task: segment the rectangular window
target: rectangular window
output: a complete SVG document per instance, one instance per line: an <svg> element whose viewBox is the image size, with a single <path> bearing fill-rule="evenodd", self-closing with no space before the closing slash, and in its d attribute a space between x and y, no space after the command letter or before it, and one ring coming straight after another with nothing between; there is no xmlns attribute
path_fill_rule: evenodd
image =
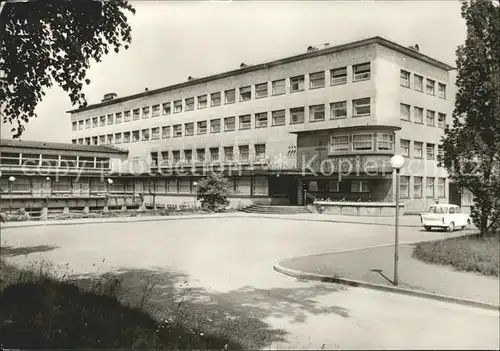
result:
<svg viewBox="0 0 500 351"><path fill-rule="evenodd" d="M328 181L328 192L339 192L339 181Z"/></svg>
<svg viewBox="0 0 500 351"><path fill-rule="evenodd" d="M416 123L423 124L423 108L418 107L414 107L414 122Z"/></svg>
<svg viewBox="0 0 500 351"><path fill-rule="evenodd" d="M168 165L169 163L169 151L165 151L161 152L161 165Z"/></svg>
<svg viewBox="0 0 500 351"><path fill-rule="evenodd" d="M438 178L438 198L439 196L441 198L446 197L446 179L444 178Z"/></svg>
<svg viewBox="0 0 500 351"><path fill-rule="evenodd" d="M285 79L280 79L282 80L277 80L272 82L272 95L278 95L285 94L286 88L286 86L285 88L286 83Z"/></svg>
<svg viewBox="0 0 500 351"><path fill-rule="evenodd" d="M85 127L86 129L90 129L91 127L91 119L89 118L85 120Z"/></svg>
<svg viewBox="0 0 500 351"><path fill-rule="evenodd" d="M272 125L275 126L283 125L286 123L285 110L278 110L276 111L272 111Z"/></svg>
<svg viewBox="0 0 500 351"><path fill-rule="evenodd" d="M184 128L185 126L185 136L190 136L194 135L194 122L190 122L192 123L185 123Z"/></svg>
<svg viewBox="0 0 500 351"><path fill-rule="evenodd" d="M152 117L158 117L160 114L160 105L158 104L152 106Z"/></svg>
<svg viewBox="0 0 500 351"><path fill-rule="evenodd" d="M93 117L92 120L92 128L94 128L98 127L98 117ZM120 124L121 122L121 113L119 113L120 115Z"/></svg>
<svg viewBox="0 0 500 351"><path fill-rule="evenodd" d="M182 100L178 100L174 101L174 106L173 111L174 113L178 113L182 112Z"/></svg>
<svg viewBox="0 0 500 351"><path fill-rule="evenodd" d="M297 107L299 108L294 108L290 109L290 124L293 124L304 123L305 110L304 107Z"/></svg>
<svg viewBox="0 0 500 351"><path fill-rule="evenodd" d="M266 177L256 177L254 178L253 187L253 194L256 195L268 195L268 178Z"/></svg>
<svg viewBox="0 0 500 351"><path fill-rule="evenodd" d="M443 98L441 99L446 99L446 85L442 83L438 83L438 97Z"/></svg>
<svg viewBox="0 0 500 351"><path fill-rule="evenodd" d="M337 135L335 136L331 136L330 149L331 152L335 152L348 151L350 150L350 139L349 135Z"/></svg>
<svg viewBox="0 0 500 351"><path fill-rule="evenodd" d="M123 139L124 143L130 143L131 139L131 133L129 132L124 132L123 135Z"/></svg>
<svg viewBox="0 0 500 351"><path fill-rule="evenodd" d="M426 124L429 126L435 126L435 112L431 110L427 110L426 113Z"/></svg>
<svg viewBox="0 0 500 351"><path fill-rule="evenodd" d="M410 115L410 105L400 103L400 116L401 120L408 121L410 121L411 120Z"/></svg>
<svg viewBox="0 0 500 351"><path fill-rule="evenodd" d="M218 161L219 159L219 148L211 148L209 149L210 155L210 161Z"/></svg>
<svg viewBox="0 0 500 351"><path fill-rule="evenodd" d="M84 128L84 120L81 120L78 122L79 126L79 130L83 130Z"/></svg>
<svg viewBox="0 0 500 351"><path fill-rule="evenodd" d="M104 135L100 135L99 138L99 144L102 145L106 144L106 136Z"/></svg>
<svg viewBox="0 0 500 351"><path fill-rule="evenodd" d="M107 144L113 144L114 135L112 134L108 134L107 137ZM88 145L91 143L87 143L87 139L91 139L90 138L86 138L86 144Z"/></svg>
<svg viewBox="0 0 500 351"><path fill-rule="evenodd" d="M228 146L230 147L224 147L224 160L228 162L233 161L234 157L234 150L233 146Z"/></svg>
<svg viewBox="0 0 500 351"><path fill-rule="evenodd" d="M323 104L321 105L314 105L309 107L309 120L312 121L324 121L325 117L325 105Z"/></svg>
<svg viewBox="0 0 500 351"><path fill-rule="evenodd" d="M228 132L229 131L234 131L235 129L235 117L228 117L224 118L224 131Z"/></svg>
<svg viewBox="0 0 500 351"><path fill-rule="evenodd" d="M122 123L122 113L120 112L116 113L115 114L115 123L118 124Z"/></svg>
<svg viewBox="0 0 500 351"><path fill-rule="evenodd" d="M205 162L205 156L206 152L205 149L197 149L196 152L197 158L197 162L201 163Z"/></svg>
<svg viewBox="0 0 500 351"><path fill-rule="evenodd" d="M77 144L77 140L76 139L72 139L72 144Z"/></svg>
<svg viewBox="0 0 500 351"><path fill-rule="evenodd" d="M108 114L107 117L107 125L113 125L114 123L114 118L113 114Z"/></svg>
<svg viewBox="0 0 500 351"><path fill-rule="evenodd" d="M410 140L400 139L400 145L401 155L405 157L410 157Z"/></svg>
<svg viewBox="0 0 500 351"><path fill-rule="evenodd" d="M317 73L313 73L309 74L310 84L310 89L321 88L325 86L325 72L315 72Z"/></svg>
<svg viewBox="0 0 500 351"><path fill-rule="evenodd" d="M435 157L435 144L426 143L426 158L429 159L434 159Z"/></svg>
<svg viewBox="0 0 500 351"><path fill-rule="evenodd" d="M193 155L192 150L184 150L184 159L186 163L191 164L193 160Z"/></svg>
<svg viewBox="0 0 500 351"><path fill-rule="evenodd" d="M149 132L150 133L149 129L143 129L141 135L142 133L142 140L144 141L148 141L150 137L150 136Z"/></svg>
<svg viewBox="0 0 500 351"><path fill-rule="evenodd" d="M266 112L262 113L259 113L255 114L255 127L258 128L263 127L267 127L268 125L268 113Z"/></svg>
<svg viewBox="0 0 500 351"><path fill-rule="evenodd" d="M413 197L416 198L421 198L422 196L422 185L423 177L419 177L415 176L414 179L414 190Z"/></svg>
<svg viewBox="0 0 500 351"><path fill-rule="evenodd" d="M372 151L373 149L373 144L374 138L373 134L356 134L352 136L352 147L353 151Z"/></svg>
<svg viewBox="0 0 500 351"><path fill-rule="evenodd" d="M151 139L154 140L158 140L160 137L160 129L159 127L155 127L151 129Z"/></svg>
<svg viewBox="0 0 500 351"><path fill-rule="evenodd" d="M186 98L185 101L185 111L189 111L194 110L194 97L190 97L192 98Z"/></svg>
<svg viewBox="0 0 500 351"><path fill-rule="evenodd" d="M114 140L115 138L115 143L118 144L120 144L122 141L122 133L115 133ZM96 141L97 143L97 140Z"/></svg>
<svg viewBox="0 0 500 351"><path fill-rule="evenodd" d="M369 80L371 75L371 70L370 63L365 63L363 64L354 65L353 68L353 82L365 80Z"/></svg>
<svg viewBox="0 0 500 351"><path fill-rule="evenodd" d="M440 113L438 113L438 127L442 129L445 129L446 121L446 114Z"/></svg>
<svg viewBox="0 0 500 351"><path fill-rule="evenodd" d="M430 79L426 79L426 93L430 95L435 95L435 81Z"/></svg>
<svg viewBox="0 0 500 351"><path fill-rule="evenodd" d="M221 94L220 92L216 92L211 94L211 106L219 106L221 103Z"/></svg>
<svg viewBox="0 0 500 351"><path fill-rule="evenodd" d="M79 138L78 140L78 144L83 144L84 142L83 138Z"/></svg>
<svg viewBox="0 0 500 351"><path fill-rule="evenodd" d="M210 132L213 133L219 133L221 130L221 120L219 119L214 119L210 120Z"/></svg>
<svg viewBox="0 0 500 351"><path fill-rule="evenodd" d="M130 122L131 120L131 111L129 110L127 111L125 111L124 114L124 120L122 121L126 122Z"/></svg>
<svg viewBox="0 0 500 351"><path fill-rule="evenodd" d="M406 70L401 70L400 73L400 85L403 87L409 88L410 86L410 72L404 71Z"/></svg>
<svg viewBox="0 0 500 351"><path fill-rule="evenodd" d="M267 83L256 84L255 87L256 93L255 91L256 97L256 98L260 98L267 97L268 95L268 83L266 82Z"/></svg>
<svg viewBox="0 0 500 351"><path fill-rule="evenodd" d="M75 121L73 122L72 123L72 130L75 131L77 130L77 122Z"/></svg>
<svg viewBox="0 0 500 351"><path fill-rule="evenodd" d="M93 136L92 139L92 145L98 145L98 138L97 136ZM121 142L121 138L120 136L120 144ZM121 133L117 133L119 134L121 135Z"/></svg>
<svg viewBox="0 0 500 351"><path fill-rule="evenodd" d="M371 99L369 98L361 98L363 99L359 99L353 100L353 116L357 117L362 116L366 116L370 115L371 111L371 103L370 105Z"/></svg>
<svg viewBox="0 0 500 351"><path fill-rule="evenodd" d="M240 101L247 101L251 100L251 96L252 94L251 90L251 86L249 86L245 87L239 88L240 97Z"/></svg>
<svg viewBox="0 0 500 351"><path fill-rule="evenodd" d="M179 193L191 193L191 180L189 179L179 179Z"/></svg>
<svg viewBox="0 0 500 351"><path fill-rule="evenodd" d="M384 133L377 133L377 150L380 151L393 151L394 149L394 134Z"/></svg>
<svg viewBox="0 0 500 351"><path fill-rule="evenodd" d="M177 179L168 179L167 182L167 193L178 193L178 183Z"/></svg>
<svg viewBox="0 0 500 351"><path fill-rule="evenodd" d="M90 137L86 137L88 138L85 138L85 145L91 145L91 141ZM110 144L112 144L113 139L111 136L111 140Z"/></svg>
<svg viewBox="0 0 500 351"><path fill-rule="evenodd" d="M266 145L264 144L255 144L254 147L256 160L260 160L265 159L266 155Z"/></svg>
<svg viewBox="0 0 500 351"><path fill-rule="evenodd" d="M201 121L197 122L197 134L206 134L207 132L207 121Z"/></svg>
<svg viewBox="0 0 500 351"><path fill-rule="evenodd" d="M418 91L423 91L423 77L418 75L414 74L414 89Z"/></svg>
<svg viewBox="0 0 500 351"><path fill-rule="evenodd" d="M331 85L337 85L346 84L347 82L347 67L343 67L341 68L333 69L329 72L331 72Z"/></svg>
<svg viewBox="0 0 500 351"><path fill-rule="evenodd" d="M198 101L198 109L202 109L207 107L207 96L206 94L197 97Z"/></svg>
<svg viewBox="0 0 500 351"><path fill-rule="evenodd" d="M176 150L172 151L172 160L174 164L178 164L181 160L180 154L180 150Z"/></svg>
<svg viewBox="0 0 500 351"><path fill-rule="evenodd" d="M409 198L410 196L410 177L408 176L400 176L400 194L401 198Z"/></svg>
<svg viewBox="0 0 500 351"><path fill-rule="evenodd" d="M225 100L225 104L231 104L235 102L235 89L230 89L232 90L227 90L224 92ZM220 97L219 98L220 100ZM220 105L220 102L219 103Z"/></svg>
<svg viewBox="0 0 500 351"><path fill-rule="evenodd" d="M430 197L433 198L435 194L434 193L434 178L432 177L426 177L426 197Z"/></svg>
<svg viewBox="0 0 500 351"><path fill-rule="evenodd" d="M331 119L335 119L346 118L347 116L347 102L345 101L338 101L340 102L335 102L330 104L331 114Z"/></svg>
<svg viewBox="0 0 500 351"><path fill-rule="evenodd" d="M300 75L302 76L291 77L290 80L290 92L294 92L303 91L304 89L304 75Z"/></svg>
<svg viewBox="0 0 500 351"><path fill-rule="evenodd" d="M106 116L102 115L104 116L100 116L99 119L99 126L105 126L106 124Z"/></svg>
<svg viewBox="0 0 500 351"><path fill-rule="evenodd" d="M173 126L173 137L182 137L182 124L178 124Z"/></svg>
<svg viewBox="0 0 500 351"><path fill-rule="evenodd" d="M241 145L238 147L239 151L239 160L242 161L248 161L249 159L249 146L247 145Z"/></svg>
<svg viewBox="0 0 500 351"><path fill-rule="evenodd" d="M250 177L239 177L234 180L235 182L235 193L238 195L250 195L251 189L251 184Z"/></svg>
<svg viewBox="0 0 500 351"><path fill-rule="evenodd" d="M444 152L443 145L438 145L437 159L439 162L443 162L444 158Z"/></svg>
<svg viewBox="0 0 500 351"><path fill-rule="evenodd" d="M150 107L143 107L142 110L142 118L145 119L149 118L150 116Z"/></svg>
<svg viewBox="0 0 500 351"><path fill-rule="evenodd" d="M423 143L421 142L414 141L414 157L417 158L423 158Z"/></svg>
<svg viewBox="0 0 500 351"><path fill-rule="evenodd" d="M240 130L245 129L249 129L251 126L251 115L241 115L243 116L239 116L239 128Z"/></svg>
<svg viewBox="0 0 500 351"><path fill-rule="evenodd" d="M140 109L134 109L133 112L133 120L135 121L140 119Z"/></svg>
<svg viewBox="0 0 500 351"><path fill-rule="evenodd" d="M369 192L369 184L368 180L352 180L351 185L351 192L354 193L365 193Z"/></svg>
<svg viewBox="0 0 500 351"><path fill-rule="evenodd" d="M162 129L162 139L166 139L171 137L171 127L169 126L163 126Z"/></svg>
<svg viewBox="0 0 500 351"><path fill-rule="evenodd" d="M162 111L163 115L167 115L171 114L171 103L169 102L167 102L162 104Z"/></svg>

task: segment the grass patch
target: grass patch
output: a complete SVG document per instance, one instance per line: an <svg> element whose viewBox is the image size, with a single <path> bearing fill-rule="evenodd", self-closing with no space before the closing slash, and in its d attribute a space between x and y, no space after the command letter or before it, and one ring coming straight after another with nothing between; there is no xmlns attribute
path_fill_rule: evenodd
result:
<svg viewBox="0 0 500 351"><path fill-rule="evenodd" d="M142 293L136 305L129 304L122 299L123 295L122 283L119 277L100 277L82 280L70 279L64 275L59 277L51 273L51 265L43 262L22 269L8 263L2 257L0 275L0 343L2 349L151 349L243 349L242 345L223 330L218 334L206 332L203 328L186 323L182 313L173 310L169 317L158 320L142 308L151 296L153 285L147 282L141 289Z"/></svg>
<svg viewBox="0 0 500 351"><path fill-rule="evenodd" d="M474 272L490 276L500 276L500 235L486 236L474 235L465 236L430 242L424 242L416 244L412 254L413 257L425 262L435 264L448 265L458 270Z"/></svg>

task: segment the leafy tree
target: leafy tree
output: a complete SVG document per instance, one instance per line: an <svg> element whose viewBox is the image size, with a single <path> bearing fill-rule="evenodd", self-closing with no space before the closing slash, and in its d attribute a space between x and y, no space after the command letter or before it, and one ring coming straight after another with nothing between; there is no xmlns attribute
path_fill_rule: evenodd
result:
<svg viewBox="0 0 500 351"><path fill-rule="evenodd" d="M37 104L42 100L45 88L49 88L55 83L67 92L73 105L85 106L87 102L82 89L84 84L90 84L90 80L85 76L92 60L99 61L111 50L118 52L123 45L126 50L131 40L131 29L127 21L126 12L136 13L133 7L125 0L109 0L105 1L85 0L32 0L24 3L0 0L0 70L4 70L5 78L0 80L0 102L2 102L2 123L10 122L13 126L14 137L19 137L25 129L23 125L36 116L34 111Z"/></svg>
<svg viewBox="0 0 500 351"><path fill-rule="evenodd" d="M201 201L202 208L211 211L217 211L222 210L229 205L229 202L227 196L231 194L230 184L227 178L220 174L214 173L210 173L207 177L202 179L198 184L197 199Z"/></svg>
<svg viewBox="0 0 500 351"><path fill-rule="evenodd" d="M457 92L452 127L446 127L443 143L444 156L442 162L450 175L450 179L459 186L470 190L475 198L471 211L471 217L483 234L498 230L500 225L500 102L500 8L489 0L471 0L462 2L462 14L467 26L467 37L465 43L457 48Z"/></svg>

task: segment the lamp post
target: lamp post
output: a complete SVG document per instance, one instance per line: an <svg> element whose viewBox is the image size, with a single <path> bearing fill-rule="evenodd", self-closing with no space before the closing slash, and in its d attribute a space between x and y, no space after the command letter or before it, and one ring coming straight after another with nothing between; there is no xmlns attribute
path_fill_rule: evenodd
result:
<svg viewBox="0 0 500 351"><path fill-rule="evenodd" d="M51 179L50 177L46 177L47 187L48 185L48 192L47 190L48 195L50 195L52 191L51 184Z"/></svg>
<svg viewBox="0 0 500 351"><path fill-rule="evenodd" d="M195 180L192 184L193 184L194 196L193 213L196 209L196 207L197 195L196 188L198 184Z"/></svg>
<svg viewBox="0 0 500 351"><path fill-rule="evenodd" d="M395 223L395 237L394 260L394 285L398 286L398 272L399 250L399 227L400 197L400 169L405 165L405 160L403 156L399 155L394 155L390 160L392 168L396 171L396 183L395 190L396 194L395 198L396 202Z"/></svg>
<svg viewBox="0 0 500 351"><path fill-rule="evenodd" d="M106 207L109 207L109 199L110 189L113 183L114 183L112 179L108 178L107 180L108 186L107 185L106 202ZM108 209L109 211L109 208Z"/></svg>
<svg viewBox="0 0 500 351"><path fill-rule="evenodd" d="M9 182L9 213L13 212L12 211L12 188L14 181L15 183L16 178L13 176L11 176L8 178Z"/></svg>

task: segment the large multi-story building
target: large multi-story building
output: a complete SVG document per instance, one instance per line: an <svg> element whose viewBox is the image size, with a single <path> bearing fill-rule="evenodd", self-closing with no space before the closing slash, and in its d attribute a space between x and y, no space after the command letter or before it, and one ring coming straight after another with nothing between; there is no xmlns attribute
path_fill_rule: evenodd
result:
<svg viewBox="0 0 500 351"><path fill-rule="evenodd" d="M128 150L128 160L122 163L120 171L124 174L134 173L143 178L148 173L148 193L154 195L157 203L173 203L192 201L192 193L197 180L207 169L228 173L234 187L233 205L253 203L303 204L305 190L317 197L358 201L394 201L393 174L388 161L395 152L403 154L408 162L401 172L401 194L408 208L423 209L436 200L447 201L448 193L447 173L437 162L441 150L438 146L452 108L448 92L450 66L410 48L402 46L380 37L373 38L325 48L309 48L305 53L257 65L242 65L238 69L202 78L191 78L179 84L122 97L107 93L102 102L71 111L73 144L111 145Z"/></svg>

